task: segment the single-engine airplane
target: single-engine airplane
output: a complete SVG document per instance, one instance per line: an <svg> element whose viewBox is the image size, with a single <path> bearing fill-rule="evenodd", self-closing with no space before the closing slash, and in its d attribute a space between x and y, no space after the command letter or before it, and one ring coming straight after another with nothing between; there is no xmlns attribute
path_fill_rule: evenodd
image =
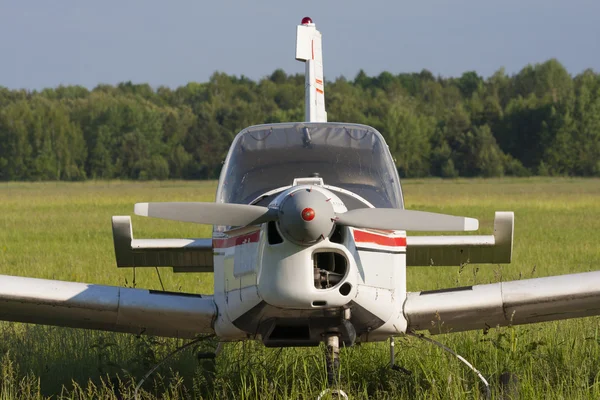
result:
<svg viewBox="0 0 600 400"><path fill-rule="evenodd" d="M454 266L466 263L511 263L514 213L496 211L493 235L445 236L407 236L405 231L477 231L477 219L406 210L397 170L382 135L371 127L357 124L326 122L321 34L308 17L297 26L296 59L305 63L305 122L266 124L245 128L235 137L223 166L214 203L136 203L135 215L214 225L212 239L134 239L129 215L111 218L117 267L171 266L176 272L214 272L214 295L200 295L8 276L0 276L0 320L194 339L199 334L215 333L221 341L258 340L271 347L327 345L327 364L330 372L338 366L339 346L386 340L407 333L428 329L433 334L580 317L600 314L600 271L412 293L406 290L406 266Z"/></svg>

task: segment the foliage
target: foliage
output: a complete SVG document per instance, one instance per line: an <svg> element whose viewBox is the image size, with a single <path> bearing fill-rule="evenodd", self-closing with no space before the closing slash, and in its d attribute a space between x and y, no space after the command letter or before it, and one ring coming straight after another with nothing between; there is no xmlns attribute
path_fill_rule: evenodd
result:
<svg viewBox="0 0 600 400"><path fill-rule="evenodd" d="M61 86L40 91L9 90L0 86L0 181L27 180L146 179L197 179L216 178L231 141L237 132L249 125L303 120L304 111L304 75L289 75L279 69L258 82L217 72L205 83L191 83L175 89L123 82L115 86L101 84L92 90L77 86ZM600 76L589 69L573 78L557 60L552 59L541 64L529 65L513 76L507 76L502 68L486 80L471 70L458 78L435 77L429 72L392 74L386 71L373 78L361 70L353 81L341 77L327 84L326 97L329 120L368 124L381 131L389 144L400 174L405 177L455 176L549 175L600 176Z"/></svg>

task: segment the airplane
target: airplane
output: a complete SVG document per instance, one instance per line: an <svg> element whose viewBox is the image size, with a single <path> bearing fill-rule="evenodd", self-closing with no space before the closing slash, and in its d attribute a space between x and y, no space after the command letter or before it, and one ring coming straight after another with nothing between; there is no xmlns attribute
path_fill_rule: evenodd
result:
<svg viewBox="0 0 600 400"><path fill-rule="evenodd" d="M406 231L447 232L477 231L477 219L418 211L406 210L397 169L382 135L372 127L351 123L328 122L325 107L322 48L322 36L310 18L305 17L297 27L295 59L305 63L305 121L251 126L241 131L233 140L222 169L214 203L135 203L135 215L213 225L212 238L184 239L134 239L130 216L112 216L112 227L117 268L172 267L176 273L214 272L214 294L201 295L0 275L0 320L190 339L206 334L215 334L220 342L258 340L268 347L317 346L324 341L329 384L333 384L339 365L339 347L360 343L390 341L393 358L393 337L423 331L438 334L600 315L600 271L407 293L406 266L455 266L467 264L511 263L513 246L514 212L495 212L493 235L445 235L407 236Z"/></svg>

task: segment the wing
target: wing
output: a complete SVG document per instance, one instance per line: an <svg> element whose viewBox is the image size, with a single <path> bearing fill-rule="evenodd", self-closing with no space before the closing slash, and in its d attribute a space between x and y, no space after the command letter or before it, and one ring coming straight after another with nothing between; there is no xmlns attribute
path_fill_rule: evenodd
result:
<svg viewBox="0 0 600 400"><path fill-rule="evenodd" d="M555 320L600 315L600 271L506 282L449 289L409 293L403 310L408 321L408 330L428 330L433 334L488 328L498 326L525 324Z"/></svg>
<svg viewBox="0 0 600 400"><path fill-rule="evenodd" d="M213 321L216 315L216 307L212 296L208 296L88 284L0 275L0 320L102 330L171 337L192 338L202 333L213 333Z"/></svg>
<svg viewBox="0 0 600 400"><path fill-rule="evenodd" d="M203 333L213 333L213 322L216 316L216 306L212 296L128 288L0 275L0 320L112 331L170 337L191 338ZM212 239L133 239L130 216L112 218L115 253L118 267L170 266L177 272L213 272Z"/></svg>

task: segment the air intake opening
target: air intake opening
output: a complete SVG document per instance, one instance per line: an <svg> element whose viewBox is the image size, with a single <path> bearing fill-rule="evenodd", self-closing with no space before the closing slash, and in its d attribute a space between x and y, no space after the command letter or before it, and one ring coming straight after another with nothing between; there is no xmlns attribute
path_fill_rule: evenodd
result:
<svg viewBox="0 0 600 400"><path fill-rule="evenodd" d="M279 233L277 229L275 221L269 221L267 227L267 239L269 244L271 245L283 243L283 239Z"/></svg>
<svg viewBox="0 0 600 400"><path fill-rule="evenodd" d="M327 289L339 284L346 274L348 266L348 261L344 255L334 252L319 252L313 254L314 280L315 289Z"/></svg>

